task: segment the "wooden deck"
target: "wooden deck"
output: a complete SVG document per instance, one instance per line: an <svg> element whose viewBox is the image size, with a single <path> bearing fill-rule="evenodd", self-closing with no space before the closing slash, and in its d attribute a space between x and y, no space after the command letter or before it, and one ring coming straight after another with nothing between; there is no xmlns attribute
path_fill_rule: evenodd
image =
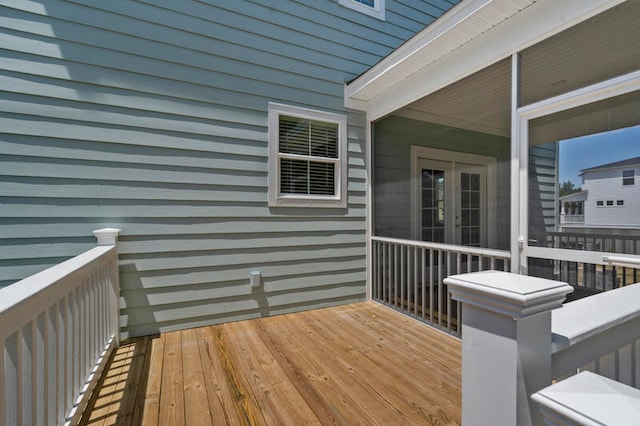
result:
<svg viewBox="0 0 640 426"><path fill-rule="evenodd" d="M90 403L82 423L88 425L118 424L135 425L174 424L179 425L240 424L260 425L337 424L388 424L446 425L461 423L461 345L459 340L402 315L375 302L365 302L351 305L167 333L157 336L138 338L123 342L106 368L96 395Z"/></svg>

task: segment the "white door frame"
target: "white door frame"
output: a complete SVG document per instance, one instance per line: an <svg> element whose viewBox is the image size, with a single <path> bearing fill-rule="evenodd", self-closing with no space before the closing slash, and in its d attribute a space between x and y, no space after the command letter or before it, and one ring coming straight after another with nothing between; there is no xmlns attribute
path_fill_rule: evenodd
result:
<svg viewBox="0 0 640 426"><path fill-rule="evenodd" d="M421 219L418 192L420 189L419 168L419 163L421 159L440 161L444 161L454 163L473 164L486 166L487 172L487 202L486 207L487 215L487 243L489 247L495 247L496 239L495 233L496 225L496 215L490 213L495 211L497 204L496 198L497 188L497 160L495 157L451 151L420 146L412 145L410 149L410 208L411 236L416 239L420 240L419 235L419 224Z"/></svg>
<svg viewBox="0 0 640 426"><path fill-rule="evenodd" d="M528 246L528 170L529 132L529 121L548 115L593 103L617 96L640 90L640 70L601 82L529 105L518 108L515 113L516 122L513 130L512 153L512 230L515 226L517 238L512 247L517 246L519 251L519 255L512 255L512 271L527 274L527 257L554 258L574 257L579 254L584 262L586 252L568 253L564 250L542 247ZM601 259L598 263L602 262L601 255L592 254ZM513 64L517 63L516 57Z"/></svg>

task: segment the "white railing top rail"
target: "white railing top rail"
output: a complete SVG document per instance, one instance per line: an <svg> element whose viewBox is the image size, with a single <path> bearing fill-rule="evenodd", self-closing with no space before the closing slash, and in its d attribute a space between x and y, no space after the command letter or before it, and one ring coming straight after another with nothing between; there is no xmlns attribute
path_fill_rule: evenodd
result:
<svg viewBox="0 0 640 426"><path fill-rule="evenodd" d="M528 246L527 251L528 257L583 263L598 265L603 265L610 264L620 266L636 264L640 265L640 256L636 255L612 255L612 253L597 251L582 250L555 248Z"/></svg>
<svg viewBox="0 0 640 426"><path fill-rule="evenodd" d="M98 246L73 258L26 278L0 290L0 322L2 326L0 330L0 342L25 322L32 317L34 312L42 312L61 296L67 294L77 281L81 281L83 277L91 273L91 261L97 261L102 257L115 250L115 246Z"/></svg>
<svg viewBox="0 0 640 426"><path fill-rule="evenodd" d="M93 232L99 242L97 246L73 258L24 279L0 290L0 425L61 424L76 424L80 417L110 353L118 344L118 302L119 292L118 259L116 246L119 229L105 228Z"/></svg>
<svg viewBox="0 0 640 426"><path fill-rule="evenodd" d="M600 334L621 324L640 317L640 306L638 302L640 298L640 285L630 285L614 290L601 293L564 304L562 308L552 311L552 353L555 353L589 338Z"/></svg>
<svg viewBox="0 0 640 426"><path fill-rule="evenodd" d="M406 245L428 249L440 250L455 253L468 254L487 257L492 257L502 259L511 259L511 252L502 250L457 245L411 240L374 236L370 238L374 241Z"/></svg>
<svg viewBox="0 0 640 426"><path fill-rule="evenodd" d="M617 266L624 266L636 268L640 268L640 256L633 256L625 255L619 256L615 256L606 255L608 256L603 256L602 261L610 265Z"/></svg>

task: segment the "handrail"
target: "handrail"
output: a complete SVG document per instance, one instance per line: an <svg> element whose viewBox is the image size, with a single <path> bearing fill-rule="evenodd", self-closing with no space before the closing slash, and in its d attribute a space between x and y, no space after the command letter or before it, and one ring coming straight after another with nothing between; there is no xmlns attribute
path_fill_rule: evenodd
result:
<svg viewBox="0 0 640 426"><path fill-rule="evenodd" d="M119 230L107 228L93 232L98 239L98 246L70 259L0 290L0 400L0 426L42 424L76 424L110 354L119 342L118 308L119 288L116 241Z"/></svg>
<svg viewBox="0 0 640 426"><path fill-rule="evenodd" d="M640 265L640 257L618 256L603 256L602 261L611 265L622 266L628 265L635 266Z"/></svg>
<svg viewBox="0 0 640 426"><path fill-rule="evenodd" d="M430 242L392 238L375 236L371 236L371 240L396 244L400 244L429 249L441 250L454 253L469 254L479 256L493 257L503 259L511 259L511 252L497 249L482 248L458 245Z"/></svg>
<svg viewBox="0 0 640 426"><path fill-rule="evenodd" d="M2 326L0 330L0 341L3 341L19 327L23 325L26 317L32 316L34 312L42 312L51 306L53 300L58 299L60 294L68 294L70 286L74 285L74 281L84 280L91 274L92 262L99 262L115 248L107 246L98 246L53 267L30 276L12 285L0 289L0 315ZM67 279L74 273L72 282Z"/></svg>
<svg viewBox="0 0 640 426"><path fill-rule="evenodd" d="M637 303L640 298L640 285L634 284L564 304L562 309L552 311L552 341L553 373L554 377L559 377L577 369L634 341L638 338L638 330L640 326L640 309Z"/></svg>

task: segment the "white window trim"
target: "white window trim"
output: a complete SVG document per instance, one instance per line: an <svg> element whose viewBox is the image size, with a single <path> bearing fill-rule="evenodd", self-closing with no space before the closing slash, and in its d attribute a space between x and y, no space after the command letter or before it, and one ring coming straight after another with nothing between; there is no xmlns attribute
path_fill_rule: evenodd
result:
<svg viewBox="0 0 640 426"><path fill-rule="evenodd" d="M268 206L273 207L300 207L323 208L347 208L347 116L299 107L269 102L268 109L268 145L269 149L268 170ZM331 196L298 194L282 194L280 190L279 131L279 115L289 116L338 124L338 158L335 162L335 182L336 194Z"/></svg>
<svg viewBox="0 0 640 426"><path fill-rule="evenodd" d="M622 185L623 187L628 186L635 186L635 169L626 169L622 171ZM625 172L630 172L633 174L630 176L626 176L625 178ZM631 183L625 183L625 180L629 179L633 182Z"/></svg>
<svg viewBox="0 0 640 426"><path fill-rule="evenodd" d="M338 0L338 3L343 6L350 8L359 12L373 17L385 21L385 0L374 0L374 7L368 6L355 0Z"/></svg>

